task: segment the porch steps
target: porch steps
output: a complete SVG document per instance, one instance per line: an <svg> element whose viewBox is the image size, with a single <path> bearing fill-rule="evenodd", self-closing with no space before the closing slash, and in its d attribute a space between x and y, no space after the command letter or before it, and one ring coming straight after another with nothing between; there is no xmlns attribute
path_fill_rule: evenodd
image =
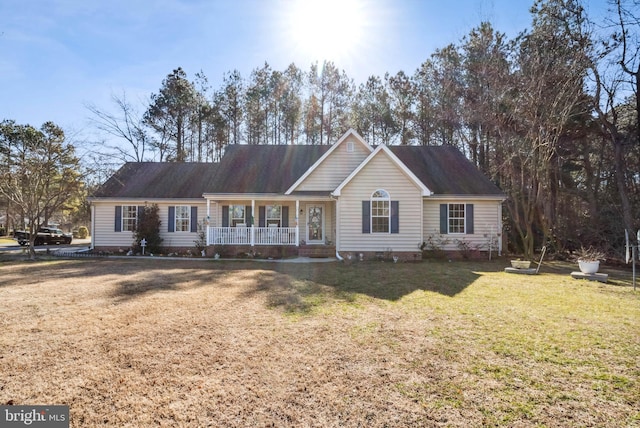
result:
<svg viewBox="0 0 640 428"><path fill-rule="evenodd" d="M324 258L335 257L335 246L319 245L301 245L298 250L298 254L300 257L319 258Z"/></svg>

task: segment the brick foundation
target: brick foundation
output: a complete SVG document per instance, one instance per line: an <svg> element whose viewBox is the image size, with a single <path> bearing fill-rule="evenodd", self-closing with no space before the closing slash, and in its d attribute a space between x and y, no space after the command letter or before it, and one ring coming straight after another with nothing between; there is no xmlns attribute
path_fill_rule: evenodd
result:
<svg viewBox="0 0 640 428"><path fill-rule="evenodd" d="M343 252L339 252L340 256L346 261L358 261L361 259L364 261L394 261L393 257L397 257L397 261L405 262L422 261L422 253L418 251L412 252L382 252L360 251L362 252L354 251L345 251Z"/></svg>
<svg viewBox="0 0 640 428"><path fill-rule="evenodd" d="M331 247L328 254L326 250L321 254L314 250L326 249L321 246L313 248L314 254L303 253L305 248L310 248L311 246L304 247L288 246L240 246L227 245L223 246L207 246L205 250L205 257L212 258L217 254L222 258L259 258L264 259L268 258L277 259L295 257L299 255L306 257L335 257L335 247ZM398 261L405 262L421 261L424 257L420 251L410 252L400 252L346 251L338 253L346 261L358 261L361 253L363 261L393 261L393 256L397 257ZM192 256L201 257L199 251L194 247L163 247L162 255ZM102 246L95 247L93 251L116 255L126 255L130 247L112 247ZM457 257L449 253L448 258L461 258Z"/></svg>

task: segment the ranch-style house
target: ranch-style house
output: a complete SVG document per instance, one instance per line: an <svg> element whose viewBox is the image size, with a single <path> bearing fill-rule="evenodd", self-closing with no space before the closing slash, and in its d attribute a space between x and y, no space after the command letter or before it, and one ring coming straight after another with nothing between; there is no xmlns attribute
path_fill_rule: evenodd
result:
<svg viewBox="0 0 640 428"><path fill-rule="evenodd" d="M97 250L119 252L130 248L140 208L150 204L158 204L161 223L160 233L167 252L194 251L201 230L205 232L208 257L218 252L230 256L237 254L279 255L283 252L304 256L359 257L368 258L391 254L405 260L415 260L421 257L420 245L425 241L440 242L445 250L455 251L464 246L484 251L501 250L502 212L503 193L458 150L450 146L371 146L352 129L332 145L229 145L219 163L164 163L154 162L126 163L90 197L92 218L92 247Z"/></svg>

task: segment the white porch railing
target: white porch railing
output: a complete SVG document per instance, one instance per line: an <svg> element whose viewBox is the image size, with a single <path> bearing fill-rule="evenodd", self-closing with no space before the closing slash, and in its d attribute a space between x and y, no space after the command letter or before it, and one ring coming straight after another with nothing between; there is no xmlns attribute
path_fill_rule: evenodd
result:
<svg viewBox="0 0 640 428"><path fill-rule="evenodd" d="M255 227L253 228L255 236L254 239L255 245L296 245L296 234L297 228L293 227Z"/></svg>
<svg viewBox="0 0 640 428"><path fill-rule="evenodd" d="M251 245L251 233L250 235L251 228L245 227L209 227L207 237L207 245Z"/></svg>
<svg viewBox="0 0 640 428"><path fill-rule="evenodd" d="M297 245L297 227L208 227L207 232L207 245Z"/></svg>

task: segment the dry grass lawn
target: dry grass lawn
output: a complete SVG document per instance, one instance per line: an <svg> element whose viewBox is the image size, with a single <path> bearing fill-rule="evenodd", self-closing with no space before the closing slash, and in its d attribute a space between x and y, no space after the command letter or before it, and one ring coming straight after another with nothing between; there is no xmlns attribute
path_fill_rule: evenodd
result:
<svg viewBox="0 0 640 428"><path fill-rule="evenodd" d="M610 271L612 282L603 284L571 279L569 265L546 265L539 276L510 275L501 271L507 262L455 262L322 264L103 259L70 261L0 261L0 404L69 404L72 427L341 426L584 426L619 427L640 425L640 291L632 291L629 271Z"/></svg>

